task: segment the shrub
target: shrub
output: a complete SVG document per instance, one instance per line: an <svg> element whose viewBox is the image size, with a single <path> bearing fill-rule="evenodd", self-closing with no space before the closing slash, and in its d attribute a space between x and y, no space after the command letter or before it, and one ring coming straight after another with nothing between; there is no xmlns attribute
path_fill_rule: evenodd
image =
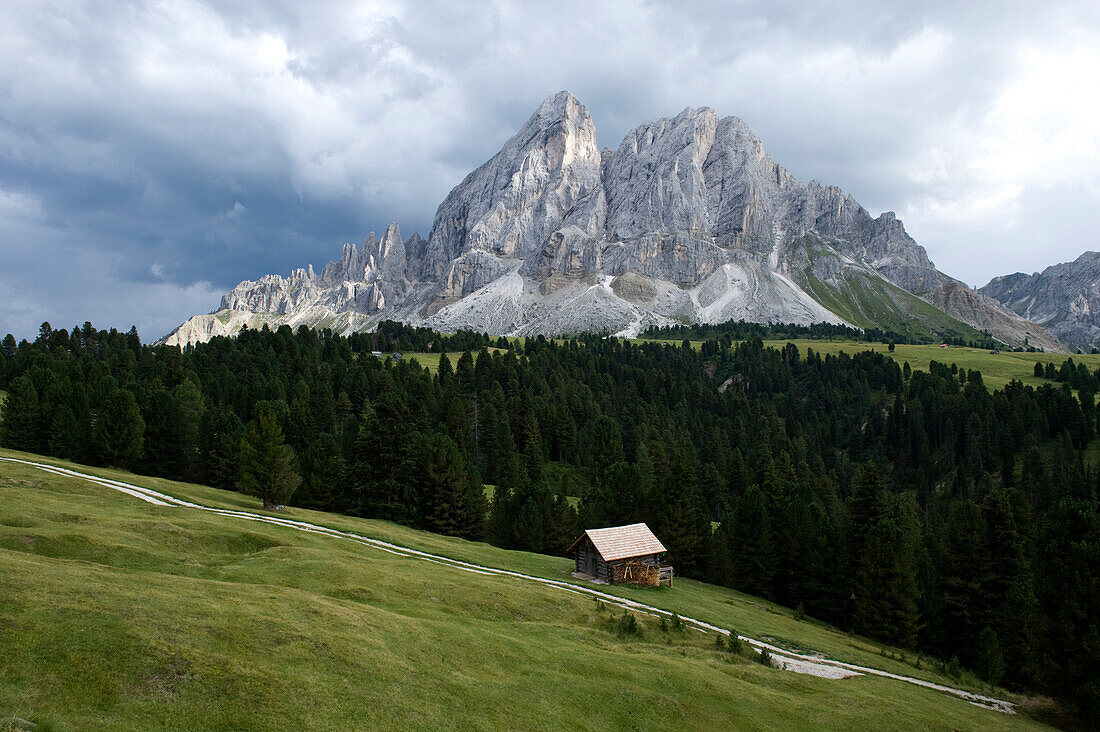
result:
<svg viewBox="0 0 1100 732"><path fill-rule="evenodd" d="M635 616L627 611L625 609L622 615L617 622L617 629L620 635L639 635L641 630Z"/></svg>
<svg viewBox="0 0 1100 732"><path fill-rule="evenodd" d="M773 664L772 656L766 648L762 649L757 659L758 663L765 666L771 667L775 664Z"/></svg>
<svg viewBox="0 0 1100 732"><path fill-rule="evenodd" d="M671 617L671 625L672 629L678 632L683 632L685 628L683 621L676 613L673 613Z"/></svg>

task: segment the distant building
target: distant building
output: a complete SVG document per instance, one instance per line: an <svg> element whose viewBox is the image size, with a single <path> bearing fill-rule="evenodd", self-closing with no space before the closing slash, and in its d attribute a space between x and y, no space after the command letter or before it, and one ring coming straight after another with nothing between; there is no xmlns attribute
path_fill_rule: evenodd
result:
<svg viewBox="0 0 1100 732"><path fill-rule="evenodd" d="M371 354L373 357L381 359L383 355L381 351L371 351Z"/></svg>
<svg viewBox="0 0 1100 732"><path fill-rule="evenodd" d="M610 584L621 583L632 583L647 586L655 586L665 579L672 581L673 569L669 566L662 566L662 556L667 550L644 522L625 526L586 530L568 550L575 555L575 569L577 574Z"/></svg>
<svg viewBox="0 0 1100 732"><path fill-rule="evenodd" d="M401 361L403 358L403 354L400 352L395 352L390 355L390 360L394 362Z"/></svg>

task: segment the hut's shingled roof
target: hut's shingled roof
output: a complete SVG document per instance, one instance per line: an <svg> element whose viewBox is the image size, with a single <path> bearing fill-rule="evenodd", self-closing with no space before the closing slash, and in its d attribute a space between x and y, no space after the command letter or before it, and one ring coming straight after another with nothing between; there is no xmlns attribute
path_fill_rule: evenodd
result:
<svg viewBox="0 0 1100 732"><path fill-rule="evenodd" d="M625 526L586 530L582 536L571 546L569 551L574 551L587 535L605 561L609 561L666 552L665 548L644 522Z"/></svg>

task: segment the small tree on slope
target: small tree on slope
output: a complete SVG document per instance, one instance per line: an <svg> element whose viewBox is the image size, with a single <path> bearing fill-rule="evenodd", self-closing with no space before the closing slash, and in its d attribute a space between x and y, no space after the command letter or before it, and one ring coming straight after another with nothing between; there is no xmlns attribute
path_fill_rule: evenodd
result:
<svg viewBox="0 0 1100 732"><path fill-rule="evenodd" d="M287 501L300 484L300 476L297 471L293 451L284 442L283 435L272 409L267 404L260 404L256 418L249 423L245 436L241 444L239 488L241 492L260 497L265 508L271 508Z"/></svg>

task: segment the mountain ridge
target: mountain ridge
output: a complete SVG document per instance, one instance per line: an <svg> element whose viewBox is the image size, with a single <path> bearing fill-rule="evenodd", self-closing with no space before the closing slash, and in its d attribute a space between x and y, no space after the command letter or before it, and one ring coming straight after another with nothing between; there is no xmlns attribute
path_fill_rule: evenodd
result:
<svg viewBox="0 0 1100 732"><path fill-rule="evenodd" d="M1080 348L1087 351L1100 345L1100 251L1086 251L1073 261L1055 264L1030 275L1019 272L994 278L978 291L996 300L1015 313L1043 325L1072 348Z"/></svg>
<svg viewBox="0 0 1100 732"><path fill-rule="evenodd" d="M266 323L328 327L340 332L365 329L386 318L448 330L467 328L499 334L562 334L592 329L634 336L647 325L744 319L757 322L844 323L861 327L920 328L925 337L980 337L982 329L1008 344L1063 350L1057 339L987 297L957 297L963 284L940 272L891 211L874 218L841 188L812 181L803 185L765 152L762 142L742 119L718 116L710 107L687 108L674 117L645 122L629 132L616 149L598 147L592 115L570 92L549 96L495 155L465 177L438 206L429 238L402 240L396 223L378 240L372 232L361 249L346 243L340 261L328 263L319 276L311 267L242 283L226 294L215 313L191 318L164 340L179 346Z"/></svg>

